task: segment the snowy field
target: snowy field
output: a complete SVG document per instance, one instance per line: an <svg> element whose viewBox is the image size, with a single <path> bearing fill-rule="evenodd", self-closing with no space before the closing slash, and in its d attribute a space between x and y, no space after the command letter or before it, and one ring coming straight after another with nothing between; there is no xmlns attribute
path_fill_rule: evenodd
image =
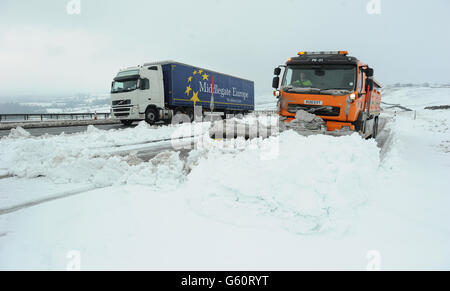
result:
<svg viewBox="0 0 450 291"><path fill-rule="evenodd" d="M383 270L448 270L450 266L450 111L426 111L425 106L450 104L450 88L417 88L391 88L385 91L384 101L409 107L417 112L388 111L383 114L389 121L382 135L383 142L362 139L357 135L340 137L322 136L303 137L292 131L286 131L267 139L221 141L203 137L197 140L197 147L185 153L167 149L148 161L137 158L136 153L150 142L171 143L165 139L183 136L201 136L207 133L209 123L196 123L193 130L189 125L151 127L143 123L135 128L105 131L90 128L87 132L69 135L32 137L20 128L0 140L0 176L5 176L0 181L0 269L65 270L73 253L79 254L81 270L117 269L123 270L365 270L369 266L378 266ZM57 200L45 201L56 197L66 197Z"/></svg>

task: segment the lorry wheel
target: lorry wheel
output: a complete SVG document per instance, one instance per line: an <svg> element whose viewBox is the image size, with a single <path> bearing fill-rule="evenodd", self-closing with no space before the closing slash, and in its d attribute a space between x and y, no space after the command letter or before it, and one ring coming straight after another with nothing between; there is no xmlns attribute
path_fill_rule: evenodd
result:
<svg viewBox="0 0 450 291"><path fill-rule="evenodd" d="M190 119L186 113L181 109L176 109L175 112L174 116L172 120L172 123L178 124L189 123L190 121Z"/></svg>
<svg viewBox="0 0 450 291"><path fill-rule="evenodd" d="M362 113L359 113L358 118L356 122L354 122L355 127L355 131L358 132L362 132L364 125L363 117Z"/></svg>
<svg viewBox="0 0 450 291"><path fill-rule="evenodd" d="M194 109L188 109L187 108L186 113L188 116L192 124L193 121L194 123L195 118Z"/></svg>
<svg viewBox="0 0 450 291"><path fill-rule="evenodd" d="M145 120L148 124L152 125L159 121L159 119L158 114L156 109L154 108L148 107L145 113Z"/></svg>
<svg viewBox="0 0 450 291"><path fill-rule="evenodd" d="M128 126L132 125L133 121L131 120L121 120L121 122L124 126Z"/></svg>
<svg viewBox="0 0 450 291"><path fill-rule="evenodd" d="M373 129L372 138L375 139L376 139L376 138L378 135L378 117L376 117L374 122Z"/></svg>
<svg viewBox="0 0 450 291"><path fill-rule="evenodd" d="M178 108L176 109L175 109L174 113L174 117L176 115L180 115L184 114L184 111L182 109Z"/></svg>

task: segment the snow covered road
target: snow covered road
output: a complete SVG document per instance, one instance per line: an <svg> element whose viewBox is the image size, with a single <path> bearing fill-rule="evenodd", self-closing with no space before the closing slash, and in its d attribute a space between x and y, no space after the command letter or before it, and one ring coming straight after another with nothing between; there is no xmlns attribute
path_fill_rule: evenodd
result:
<svg viewBox="0 0 450 291"><path fill-rule="evenodd" d="M68 263L67 254L74 250L81 255L82 270L113 269L177 270L247 270L366 269L369 262L367 254L380 254L382 269L446 269L450 268L449 181L450 111L424 111L422 104L441 105L450 98L449 89L405 88L386 92L385 102L399 103L408 98L407 106L417 110L415 121L413 112L386 112L385 117L391 120L378 141L363 140L357 135L340 137L322 136L303 137L291 131L266 139L220 141L202 140L201 147L185 152L164 151L144 161L136 155L139 144L165 138L181 129L172 127L154 129L143 124L131 129L106 131L90 129L87 133L54 137L32 138L21 131L1 140L0 169L17 177L0 180L0 209L63 192L70 194L94 185L95 189L0 216L0 269L65 269ZM110 155L111 150L126 150L123 156ZM198 124L197 130L205 129L208 125Z"/></svg>
<svg viewBox="0 0 450 291"><path fill-rule="evenodd" d="M88 126L71 126L69 127L61 127L39 128L31 128L26 130L33 136L43 136L47 134L52 135L59 135L63 133L68 134L83 132L87 131ZM95 127L101 130L106 130L117 129L126 128L120 124L113 124L111 125L95 125ZM0 130L0 137L8 136L11 132L11 130Z"/></svg>

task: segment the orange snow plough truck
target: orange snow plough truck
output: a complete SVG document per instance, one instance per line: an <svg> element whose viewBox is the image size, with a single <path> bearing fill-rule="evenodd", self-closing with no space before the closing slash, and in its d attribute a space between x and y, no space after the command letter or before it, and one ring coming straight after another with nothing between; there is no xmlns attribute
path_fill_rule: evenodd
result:
<svg viewBox="0 0 450 291"><path fill-rule="evenodd" d="M381 111L381 95L380 91L381 85L374 78L374 70L356 58L348 55L348 51L339 51L335 52L299 52L298 56L289 58L285 65L277 67L274 72L276 76L273 80L274 95L278 98L278 113L286 123L294 120L298 111L303 110L319 117L325 121L325 133L350 132L358 132L365 138L376 137L378 133L378 122ZM283 67L284 71L282 78L280 78Z"/></svg>

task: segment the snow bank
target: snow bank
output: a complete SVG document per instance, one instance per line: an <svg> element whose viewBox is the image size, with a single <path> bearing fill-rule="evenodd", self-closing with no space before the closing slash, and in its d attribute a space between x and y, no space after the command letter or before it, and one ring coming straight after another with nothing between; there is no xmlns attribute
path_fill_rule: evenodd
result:
<svg viewBox="0 0 450 291"><path fill-rule="evenodd" d="M318 136L304 137L292 131L288 131L268 139L258 139L246 140L242 138L222 141L208 138L207 129L211 123L153 128L143 122L135 128L105 131L90 126L85 133L70 135L30 137L24 129L14 130L9 137L0 140L1 151L0 162L7 172L20 178L44 177L55 184L92 184L98 187L123 184L149 185L155 188L173 189L183 185L183 192L187 193L191 205L199 213L232 223L255 224L261 216L267 219L264 224L282 226L295 233L310 233L338 227L342 214L364 202L366 197L365 186L377 168L379 152L375 142L362 140L358 135L343 137ZM177 152L163 152L148 162L143 162L133 155L115 156L108 151L153 140L174 138L194 135L204 135L186 161L182 160ZM256 127L267 126L273 123L271 118L250 116L241 120L228 120Z"/></svg>
<svg viewBox="0 0 450 291"><path fill-rule="evenodd" d="M92 183L99 187L120 183L127 183L128 179L135 182L138 180L147 185L159 183L163 176L168 179L170 175L163 172L172 171L170 179L178 182L183 165L177 153L161 154L156 159L161 163L144 163L136 162L136 158L132 156L121 157L112 155L111 152L117 151L120 147L125 147L130 150L129 145L137 145L163 139L168 139L186 136L191 136L193 132L202 134L203 128L209 128L209 123L197 123L192 126L187 124L183 125L159 127L151 127L142 121L137 127L123 130L99 130L93 126L89 126L86 132L68 135L32 137L24 130L20 128L13 130L10 135L0 140L0 164L1 172L16 176L20 178L28 178L45 177L56 184L73 183ZM174 184L164 182L163 184Z"/></svg>
<svg viewBox="0 0 450 291"><path fill-rule="evenodd" d="M366 200L368 186L376 173L379 163L379 150L375 142L363 140L358 134L344 137L317 136L303 137L292 131L288 131L266 140L245 141L241 139L225 142L215 142L216 146L210 145L203 150L192 151L189 162L194 165L186 183L183 187L192 208L201 215L213 218L228 223L253 227L283 227L293 233L313 233L333 229L345 228L345 218ZM279 153L270 159L264 158L267 151Z"/></svg>
<svg viewBox="0 0 450 291"><path fill-rule="evenodd" d="M197 212L227 222L253 226L265 224L276 227L283 227L295 233L312 233L343 226L339 222L344 214L364 202L366 198L365 188L378 165L378 149L375 142L362 140L358 135L343 137L318 136L304 137L290 130L268 139L246 140L242 138L224 141L209 139L207 133L197 145L197 149L191 152L187 160L180 159L179 153L171 151L163 152L148 162L143 162L133 155L119 156L110 155L103 149L116 145L124 145L157 139L191 135L192 131L199 134L211 124L196 124L193 129L187 125L153 128L142 123L133 129L102 131L90 126L86 133L70 135L48 136L36 138L27 136L25 130L18 130L0 141L1 148L0 163L7 172L20 178L33 178L42 177L56 184L92 184L98 187L125 184L150 186L154 189L175 189L181 186L192 206ZM258 118L259 124L271 123L264 118ZM243 121L250 124L257 120L251 118Z"/></svg>
<svg viewBox="0 0 450 291"><path fill-rule="evenodd" d="M13 139L28 138L32 135L27 131L25 130L21 127L18 127L14 129L11 129L9 136L9 138Z"/></svg>

